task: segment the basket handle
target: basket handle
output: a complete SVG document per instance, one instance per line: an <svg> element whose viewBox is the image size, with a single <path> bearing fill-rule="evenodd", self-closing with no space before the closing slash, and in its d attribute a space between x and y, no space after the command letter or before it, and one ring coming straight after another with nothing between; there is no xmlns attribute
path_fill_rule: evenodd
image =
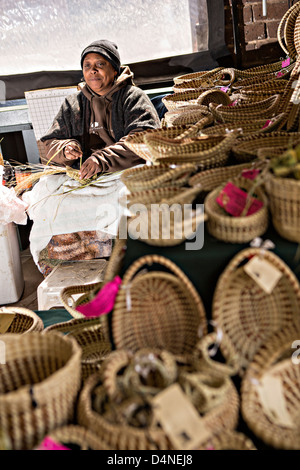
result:
<svg viewBox="0 0 300 470"><path fill-rule="evenodd" d="M165 267L171 271L179 279L180 279L184 286L189 290L198 309L205 312L201 297L200 296L192 283L182 270L173 262L171 260L160 255L146 255L137 259L128 269L125 274L123 278L123 287L128 287L131 283L133 279L140 269L146 265L159 264ZM206 333L207 324L203 325L204 333Z"/></svg>
<svg viewBox="0 0 300 470"><path fill-rule="evenodd" d="M94 283L84 285L72 286L64 288L60 294L60 298L65 308L73 317L78 318L86 318L73 307L75 302L71 295L82 294L86 294L91 293L96 290L103 286L103 281L100 282Z"/></svg>
<svg viewBox="0 0 300 470"><path fill-rule="evenodd" d="M189 188L185 191L179 195L177 195L167 199L167 198L161 200L161 203L166 203L169 205L175 204L177 203L181 204L180 200L187 198L185 197L189 197L189 198L193 196L196 197L197 194L201 192L201 188L197 187L192 187L194 188Z"/></svg>

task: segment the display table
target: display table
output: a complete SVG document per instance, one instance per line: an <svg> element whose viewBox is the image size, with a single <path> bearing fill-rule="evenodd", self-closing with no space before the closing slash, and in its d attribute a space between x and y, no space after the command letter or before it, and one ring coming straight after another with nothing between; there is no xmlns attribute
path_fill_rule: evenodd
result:
<svg viewBox="0 0 300 470"><path fill-rule="evenodd" d="M140 241L129 239L127 241L127 247L121 272L121 278L133 262L138 258L142 256L156 254L167 257L176 264L187 276L194 285L198 292L203 302L207 315L209 321L211 317L212 300L216 285L219 277L233 257L240 251L250 246L250 244L236 244L226 243L218 240L209 234L205 228L204 233L204 244L202 249L198 250L186 250L185 242L173 247L160 247L152 246ZM275 248L271 250L282 259L300 280L300 261L296 259L298 244L289 242L278 235L270 222L267 232L261 238L265 240L269 239L275 244Z"/></svg>

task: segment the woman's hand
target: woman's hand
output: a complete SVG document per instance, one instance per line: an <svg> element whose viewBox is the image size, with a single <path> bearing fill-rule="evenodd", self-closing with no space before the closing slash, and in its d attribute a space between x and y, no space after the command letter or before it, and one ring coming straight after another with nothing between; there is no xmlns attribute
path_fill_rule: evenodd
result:
<svg viewBox="0 0 300 470"><path fill-rule="evenodd" d="M80 179L88 179L90 178L101 171L101 166L100 166L96 157L90 156L82 165L79 173Z"/></svg>
<svg viewBox="0 0 300 470"><path fill-rule="evenodd" d="M82 155L82 152L79 146L76 142L71 142L71 143L67 145L64 149L64 155L67 160L75 160L79 159Z"/></svg>

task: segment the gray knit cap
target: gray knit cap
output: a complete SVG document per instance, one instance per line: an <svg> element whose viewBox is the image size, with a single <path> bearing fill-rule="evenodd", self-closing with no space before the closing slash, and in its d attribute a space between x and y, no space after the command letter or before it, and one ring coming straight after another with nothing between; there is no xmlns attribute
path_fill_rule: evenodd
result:
<svg viewBox="0 0 300 470"><path fill-rule="evenodd" d="M84 58L87 54L92 52L97 53L101 55L108 60L117 72L120 73L120 56L118 50L118 48L116 44L108 40L99 40L92 43L84 49L81 55L81 69L83 66L83 62Z"/></svg>

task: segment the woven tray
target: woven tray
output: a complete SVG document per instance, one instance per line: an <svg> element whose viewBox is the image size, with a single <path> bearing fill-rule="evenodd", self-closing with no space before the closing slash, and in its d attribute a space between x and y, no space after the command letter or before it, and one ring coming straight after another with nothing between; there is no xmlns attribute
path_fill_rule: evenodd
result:
<svg viewBox="0 0 300 470"><path fill-rule="evenodd" d="M80 365L81 351L75 340L53 332L46 335L39 332L32 332L23 335L13 334L5 334L1 338L5 345L5 364L0 365L0 428L9 448L13 450L26 450L31 449L39 443L47 433L58 427L66 424L74 419L75 403L80 386Z"/></svg>
<svg viewBox="0 0 300 470"><path fill-rule="evenodd" d="M133 352L142 347L162 348L179 355L187 354L192 351L198 339L198 331L199 327L203 328L203 332L206 332L206 315L201 298L190 281L178 266L165 257L155 255L138 258L124 274L122 288L118 293L112 317L112 329L114 341L118 348L128 348ZM140 271L154 264L159 266L159 270L150 270L144 273Z"/></svg>
<svg viewBox="0 0 300 470"><path fill-rule="evenodd" d="M293 242L300 243L300 181L289 178L282 178L276 177L270 173L266 181L266 189L269 199L273 225L278 233L284 238Z"/></svg>
<svg viewBox="0 0 300 470"><path fill-rule="evenodd" d="M44 327L41 318L34 312L30 310L25 308L15 307L2 307L0 310L0 319L2 314L6 314L4 315L10 314L14 316L14 318L8 329L5 333L17 333L22 334L34 331L42 331Z"/></svg>
<svg viewBox="0 0 300 470"><path fill-rule="evenodd" d="M241 392L241 409L243 417L249 428L262 440L267 444L277 449L294 450L300 450L299 419L299 399L300 373L299 364L292 361L292 355L296 349L292 349L293 342L299 339L299 330L292 329L284 331L277 331L263 344L254 357L242 381ZM278 401L275 410L271 408L271 398L277 396ZM266 394L264 400L260 391L263 384L265 384ZM270 375L273 380L271 383L265 382Z"/></svg>
<svg viewBox="0 0 300 470"><path fill-rule="evenodd" d="M149 148L152 154L153 161L160 163L195 163L201 170L225 165L227 161L229 153L240 131L233 131L222 136L202 136L197 138L185 139L174 139L165 137L158 134L149 134L145 137L145 141Z"/></svg>
<svg viewBox="0 0 300 470"><path fill-rule="evenodd" d="M249 248L239 252L229 263L220 277L215 290L212 308L212 316L222 333L235 349L239 362L239 374L242 376L254 357L259 348L264 345L273 332L290 328L299 323L300 295L299 282L288 266L274 253L267 251L263 252L265 259L283 274L271 293L266 293L244 270L244 265L251 257L263 255L259 248ZM227 350L223 350L221 341L220 348L225 357Z"/></svg>
<svg viewBox="0 0 300 470"><path fill-rule="evenodd" d="M98 318L88 319L75 319L50 326L43 331L46 333L50 331L57 331L68 335L75 339L79 345L82 351L81 362L81 370L82 380L84 381L92 374L99 371L104 360L111 351L112 349L111 343L108 341L105 334L103 325Z"/></svg>
<svg viewBox="0 0 300 470"><path fill-rule="evenodd" d="M234 106L230 106L218 105L215 103L210 103L209 108L215 118L216 122L222 123L231 122L238 122L247 120L260 119L264 118L269 120L279 113L277 112L280 99L280 95L276 94L264 100L258 101L253 102L255 103L239 104Z"/></svg>
<svg viewBox="0 0 300 470"><path fill-rule="evenodd" d="M259 156L259 152L263 149L268 149L271 154L273 147L276 152L280 149L282 153L287 149L296 145L300 142L300 133L296 132L274 131L267 133L254 133L248 136L240 137L238 142L235 143L232 148L232 153L238 162L245 162L250 161Z"/></svg>
<svg viewBox="0 0 300 470"><path fill-rule="evenodd" d="M155 165L130 168L123 171L121 178L122 182L125 184L129 191L141 191L155 188L175 186L180 187L185 185L191 175L196 169L195 165L191 164L185 164L175 167L165 164Z"/></svg>
<svg viewBox="0 0 300 470"><path fill-rule="evenodd" d="M106 450L111 450L103 441L99 439L97 435L92 432L88 429L78 425L72 424L57 428L47 435L46 438L49 439L55 443L63 446L70 450L99 450L97 451ZM43 443L37 448L40 450L39 448Z"/></svg>
<svg viewBox="0 0 300 470"><path fill-rule="evenodd" d="M224 209L215 201L226 183L224 183L207 195L204 202L205 208L205 212L208 218L206 223L208 232L216 238L225 242L234 243L246 243L264 234L268 227L269 222L268 211L268 200L263 189L258 186L255 190L258 199L263 202L263 206L256 212L248 216L244 216L236 217L225 213ZM239 187L244 189L249 192L254 184L253 181L243 178L232 178L231 181Z"/></svg>

